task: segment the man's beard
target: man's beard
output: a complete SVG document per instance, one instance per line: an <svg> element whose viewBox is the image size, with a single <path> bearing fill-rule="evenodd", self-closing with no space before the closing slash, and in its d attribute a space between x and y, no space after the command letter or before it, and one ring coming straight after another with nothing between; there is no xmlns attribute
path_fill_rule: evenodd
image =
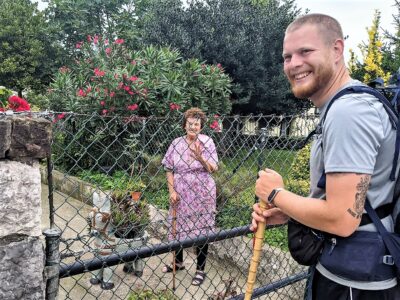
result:
<svg viewBox="0 0 400 300"><path fill-rule="evenodd" d="M333 70L326 66L321 64L319 68L314 70L313 74L314 78L312 81L306 84L297 85L293 79L290 80L291 85L293 94L298 98L303 99L309 98L320 90L324 88L328 83L331 79L333 75Z"/></svg>

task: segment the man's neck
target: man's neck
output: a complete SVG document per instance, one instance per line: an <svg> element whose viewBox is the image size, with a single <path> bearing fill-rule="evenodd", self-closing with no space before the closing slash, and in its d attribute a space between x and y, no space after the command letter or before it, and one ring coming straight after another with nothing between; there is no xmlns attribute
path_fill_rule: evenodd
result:
<svg viewBox="0 0 400 300"><path fill-rule="evenodd" d="M339 91L344 85L348 84L351 80L351 78L345 65L342 65L342 66L338 71L329 84L325 88L318 92L310 98L310 99L317 108L321 107Z"/></svg>

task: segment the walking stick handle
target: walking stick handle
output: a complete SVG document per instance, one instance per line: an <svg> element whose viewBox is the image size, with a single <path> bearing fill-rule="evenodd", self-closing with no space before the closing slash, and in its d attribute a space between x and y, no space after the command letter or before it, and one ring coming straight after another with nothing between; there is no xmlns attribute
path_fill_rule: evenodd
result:
<svg viewBox="0 0 400 300"><path fill-rule="evenodd" d="M257 230L255 234L255 239L252 258L250 264L247 283L246 291L244 300L250 300L252 296L254 285L256 278L257 269L260 261L260 256L261 256L264 239L264 235L266 224L265 222L259 222L257 225ZM259 204L261 211L267 210L266 204L261 200Z"/></svg>

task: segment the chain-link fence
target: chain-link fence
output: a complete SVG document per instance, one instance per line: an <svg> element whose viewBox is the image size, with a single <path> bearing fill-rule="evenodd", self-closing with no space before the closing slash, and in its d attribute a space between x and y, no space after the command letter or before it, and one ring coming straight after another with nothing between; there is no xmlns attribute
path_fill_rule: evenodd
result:
<svg viewBox="0 0 400 300"><path fill-rule="evenodd" d="M299 178L291 174L306 135L315 127L317 118L313 115L285 116L211 117L211 122L206 123L199 138L200 144L192 144L184 138L185 132L182 127L182 116L175 115L164 118L112 117L63 113L54 115L52 161L44 171L49 170L49 226L61 230L60 257L61 257L59 299L228 299L244 293L251 255L252 241L248 225L251 219L252 205L255 201L254 187L258 169L267 167L276 170L284 177L286 186L302 187ZM257 275L256 292L263 299L302 299L304 292L306 271L292 260L287 250L286 227L266 229L264 252ZM166 174L171 174L179 200L176 205L170 205L170 192ZM210 173L206 171L207 163L218 164L218 171ZM203 160L196 156L196 151L201 153ZM154 294L160 298L150 298Z"/></svg>

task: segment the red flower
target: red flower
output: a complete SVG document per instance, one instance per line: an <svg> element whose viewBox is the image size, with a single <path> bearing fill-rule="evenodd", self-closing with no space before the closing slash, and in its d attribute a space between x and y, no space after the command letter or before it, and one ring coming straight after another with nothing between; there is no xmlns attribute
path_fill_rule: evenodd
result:
<svg viewBox="0 0 400 300"><path fill-rule="evenodd" d="M101 71L99 68L95 68L94 71L95 76L100 77L104 76L105 75L105 71Z"/></svg>
<svg viewBox="0 0 400 300"><path fill-rule="evenodd" d="M136 76L132 76L128 79L133 82L138 80L138 77Z"/></svg>
<svg viewBox="0 0 400 300"><path fill-rule="evenodd" d="M174 103L170 103L170 109L171 111L176 110L178 110L182 107L178 104Z"/></svg>
<svg viewBox="0 0 400 300"><path fill-rule="evenodd" d="M60 120L65 118L66 114L64 111L63 113L57 114L56 115L54 119L53 118L53 123L55 123L59 121Z"/></svg>
<svg viewBox="0 0 400 300"><path fill-rule="evenodd" d="M30 106L28 102L24 99L17 96L10 96L8 100L9 104L9 106L8 104L9 109L13 110L17 112L24 111L28 111L30 110Z"/></svg>
<svg viewBox="0 0 400 300"><path fill-rule="evenodd" d="M116 39L115 42L115 44L123 44L124 43L124 39Z"/></svg>
<svg viewBox="0 0 400 300"><path fill-rule="evenodd" d="M107 45L105 46L109 45L109 40L107 39L104 40L104 45Z"/></svg>
<svg viewBox="0 0 400 300"><path fill-rule="evenodd" d="M221 131L219 124L217 120L215 120L210 124L210 128L213 129L213 130L218 132Z"/></svg>
<svg viewBox="0 0 400 300"><path fill-rule="evenodd" d="M83 43L83 41L76 43L76 49L80 49L82 47Z"/></svg>
<svg viewBox="0 0 400 300"><path fill-rule="evenodd" d="M105 49L106 54L109 55L110 55L112 51L113 50L109 47Z"/></svg>
<svg viewBox="0 0 400 300"><path fill-rule="evenodd" d="M105 106L105 101L100 101L100 105L103 106Z"/></svg>
<svg viewBox="0 0 400 300"><path fill-rule="evenodd" d="M223 69L221 64L219 63L218 62L217 66L221 71Z"/></svg>
<svg viewBox="0 0 400 300"><path fill-rule="evenodd" d="M109 96L111 97L111 98L115 96L115 92L110 92Z"/></svg>
<svg viewBox="0 0 400 300"><path fill-rule="evenodd" d="M82 97L85 97L86 95L86 94L82 88L80 89L79 90L77 94Z"/></svg>
<svg viewBox="0 0 400 300"><path fill-rule="evenodd" d="M128 86L124 86L124 90L126 91L130 91L130 87Z"/></svg>
<svg viewBox="0 0 400 300"><path fill-rule="evenodd" d="M133 111L137 110L138 108L138 104L131 104L133 105L128 105L127 108L128 110Z"/></svg>
<svg viewBox="0 0 400 300"><path fill-rule="evenodd" d="M103 109L102 111L102 115L107 115L108 111L107 109Z"/></svg>
<svg viewBox="0 0 400 300"><path fill-rule="evenodd" d="M92 39L91 35L88 35L87 37L87 41L90 42L92 41Z"/></svg>
<svg viewBox="0 0 400 300"><path fill-rule="evenodd" d="M93 37L93 43L96 44L98 43L99 37L100 36L96 35Z"/></svg>

